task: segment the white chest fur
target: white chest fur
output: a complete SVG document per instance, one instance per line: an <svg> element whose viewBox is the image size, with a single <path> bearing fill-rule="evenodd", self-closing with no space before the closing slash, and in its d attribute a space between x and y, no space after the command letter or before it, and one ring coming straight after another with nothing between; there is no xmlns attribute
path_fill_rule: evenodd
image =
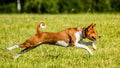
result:
<svg viewBox="0 0 120 68"><path fill-rule="evenodd" d="M79 42L81 38L81 34L83 33L79 32L76 32L75 35L76 39L76 43L78 43Z"/></svg>

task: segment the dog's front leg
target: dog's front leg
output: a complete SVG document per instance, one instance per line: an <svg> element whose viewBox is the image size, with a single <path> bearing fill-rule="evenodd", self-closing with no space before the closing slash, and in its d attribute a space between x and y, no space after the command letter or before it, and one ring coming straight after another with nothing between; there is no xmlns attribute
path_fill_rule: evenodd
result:
<svg viewBox="0 0 120 68"><path fill-rule="evenodd" d="M92 46L95 51L97 49L94 43L95 42L92 42Z"/></svg>
<svg viewBox="0 0 120 68"><path fill-rule="evenodd" d="M91 45L95 51L97 49L94 43L95 42L80 42L83 44L87 45Z"/></svg>
<svg viewBox="0 0 120 68"><path fill-rule="evenodd" d="M93 55L92 51L84 44L80 44L78 43L74 46L76 47L83 48L87 50L89 54Z"/></svg>

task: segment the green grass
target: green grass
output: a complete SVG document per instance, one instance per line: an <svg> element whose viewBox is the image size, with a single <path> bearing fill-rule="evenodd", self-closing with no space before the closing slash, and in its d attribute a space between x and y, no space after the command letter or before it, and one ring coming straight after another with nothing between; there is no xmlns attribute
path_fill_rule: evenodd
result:
<svg viewBox="0 0 120 68"><path fill-rule="evenodd" d="M32 14L0 14L0 68L120 68L120 15L119 13L117 14L74 14L50 15L44 14L46 15ZM45 22L47 27L45 28L47 29L42 29L42 31L55 32L60 31L67 28L78 27L82 27L87 26L92 23L96 23L97 24L96 27L97 33L101 35L103 37L100 39L95 43L97 47L97 50L93 50L92 47L89 46L92 51L93 51L94 55L95 56L90 56L87 52L86 50L80 48L68 47L63 47L53 46L46 44L43 45L36 48L36 49L29 51L31 52L26 53L22 56L15 60L10 57L18 53L18 52L23 49L18 49L10 51L6 51L5 48L16 44L24 42L27 39L36 33L36 24L41 20Z"/></svg>

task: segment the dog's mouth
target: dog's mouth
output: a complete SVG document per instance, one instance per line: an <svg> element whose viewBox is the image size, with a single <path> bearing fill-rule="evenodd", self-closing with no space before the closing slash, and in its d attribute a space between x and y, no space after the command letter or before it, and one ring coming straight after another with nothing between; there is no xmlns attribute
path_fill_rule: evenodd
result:
<svg viewBox="0 0 120 68"><path fill-rule="evenodd" d="M98 41L96 40L102 37L100 36L97 37L99 38L96 38L93 36L92 35L91 40L95 42L96 41Z"/></svg>
<svg viewBox="0 0 120 68"><path fill-rule="evenodd" d="M96 38L94 37L91 38L92 41L96 41Z"/></svg>

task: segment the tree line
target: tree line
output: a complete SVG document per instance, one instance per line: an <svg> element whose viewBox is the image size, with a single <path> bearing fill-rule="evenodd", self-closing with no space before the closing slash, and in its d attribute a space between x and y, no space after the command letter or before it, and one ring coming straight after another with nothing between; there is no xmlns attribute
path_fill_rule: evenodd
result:
<svg viewBox="0 0 120 68"><path fill-rule="evenodd" d="M88 12L92 12L90 13L97 12L120 12L120 0L1 0L0 3L0 13L42 13L40 14L45 13L55 14L60 13L73 13Z"/></svg>

